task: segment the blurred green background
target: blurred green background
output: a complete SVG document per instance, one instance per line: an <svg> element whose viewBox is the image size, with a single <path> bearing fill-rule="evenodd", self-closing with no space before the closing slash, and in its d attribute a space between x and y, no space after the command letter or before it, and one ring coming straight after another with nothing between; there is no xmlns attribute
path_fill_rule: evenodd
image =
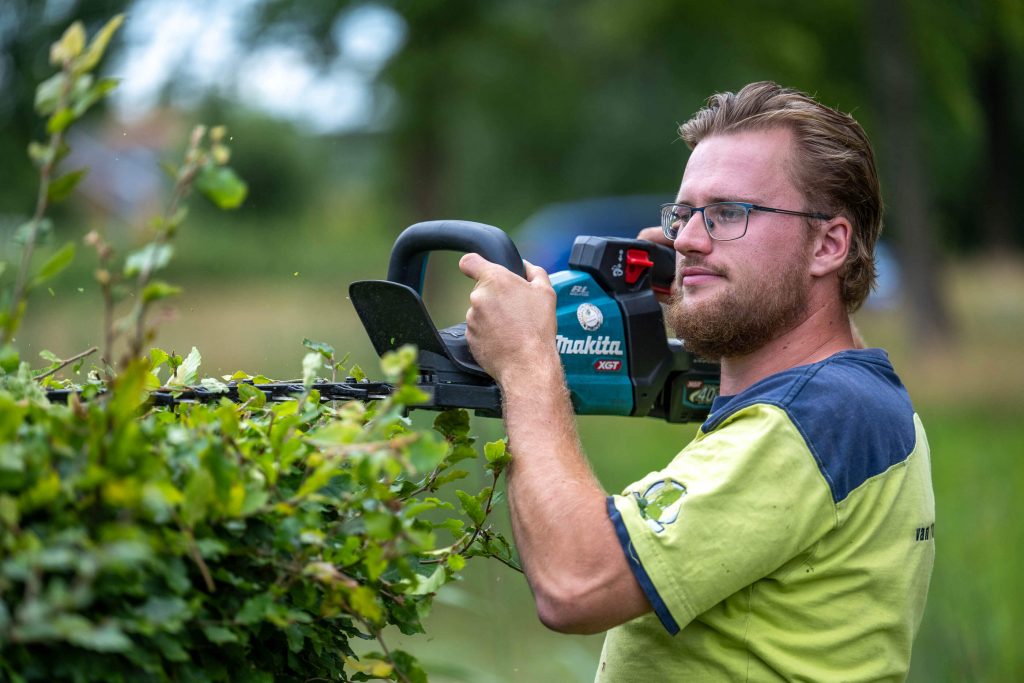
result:
<svg viewBox="0 0 1024 683"><path fill-rule="evenodd" d="M856 318L868 343L888 348L929 430L938 510L938 560L911 671L912 681L1024 681L1023 527L1015 494L1024 487L1024 234L1017 200L1024 173L1024 4L1014 0L739 1L730 3L412 0L389 2L262 0L210 3L199 0L5 0L0 7L0 235L4 261L16 259L13 232L32 211L37 181L24 149L45 133L32 111L34 85L49 76L48 47L73 19L83 19L91 33L117 11L128 15L102 71L123 80L116 97L76 128L65 168L93 168L73 201L54 212L55 232L38 257L96 227L123 253L147 240L146 222L167 200L158 161L178 156L194 123L228 124L235 167L251 186L246 205L227 215L194 201L167 278L186 289L163 313L158 345L182 353L197 345L210 376L241 369L281 377L299 375L303 336L329 342L373 373L377 361L345 296L349 281L384 276L391 242L403 227L420 219L459 218L495 224L513 233L543 206L597 196L674 195L688 153L674 131L712 93L766 78L800 88L857 117L875 142L888 212L884 237L895 258L887 272L895 291L870 303ZM586 681L592 679L602 638L550 634L537 622L525 580L499 564L471 563L464 583L442 590L424 636L399 641L426 663L435 681ZM101 340L101 306L91 254L80 248L77 262L47 291L35 291L17 344L26 358L45 348L65 358ZM619 418L585 418L579 423L587 452L604 486L613 491L657 467L684 445L696 427ZM432 258L426 297L440 327L462 319L470 286L455 270L455 256ZM478 419L477 434L489 439L501 436L500 422Z"/></svg>

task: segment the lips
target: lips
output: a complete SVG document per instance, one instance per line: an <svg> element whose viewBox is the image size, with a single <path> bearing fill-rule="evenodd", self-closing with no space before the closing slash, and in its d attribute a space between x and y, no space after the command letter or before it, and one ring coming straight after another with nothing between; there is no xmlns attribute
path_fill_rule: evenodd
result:
<svg viewBox="0 0 1024 683"><path fill-rule="evenodd" d="M686 266L679 271L680 282L682 286L687 287L702 285L721 280L725 277L721 272L707 267L699 266Z"/></svg>

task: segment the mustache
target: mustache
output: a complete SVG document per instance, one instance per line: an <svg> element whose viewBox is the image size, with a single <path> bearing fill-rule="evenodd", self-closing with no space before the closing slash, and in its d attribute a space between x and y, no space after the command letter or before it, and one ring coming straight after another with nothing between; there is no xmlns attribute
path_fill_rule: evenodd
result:
<svg viewBox="0 0 1024 683"><path fill-rule="evenodd" d="M685 257L679 261L676 271L676 284L682 284L683 272L685 268L692 268L694 267L703 269L715 275L728 277L728 272L724 267L711 265L703 257Z"/></svg>

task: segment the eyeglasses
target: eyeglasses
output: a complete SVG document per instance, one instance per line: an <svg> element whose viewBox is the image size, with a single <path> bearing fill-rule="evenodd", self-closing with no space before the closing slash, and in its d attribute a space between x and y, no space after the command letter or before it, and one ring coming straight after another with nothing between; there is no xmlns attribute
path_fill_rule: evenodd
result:
<svg viewBox="0 0 1024 683"><path fill-rule="evenodd" d="M700 207L693 207L688 205L672 203L661 206L661 225L664 235L674 242L679 232L689 221L696 212L701 212L708 235L715 241L727 241L739 239L746 233L750 211L761 211L826 220L833 217L822 213L810 213L771 208L743 202L719 202Z"/></svg>

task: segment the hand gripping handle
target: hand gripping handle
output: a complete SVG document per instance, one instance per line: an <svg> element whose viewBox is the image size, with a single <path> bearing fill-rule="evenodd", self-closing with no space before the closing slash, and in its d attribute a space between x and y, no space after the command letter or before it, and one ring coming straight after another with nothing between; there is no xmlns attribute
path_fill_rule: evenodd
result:
<svg viewBox="0 0 1024 683"><path fill-rule="evenodd" d="M486 259L503 266L525 279L525 271L521 257L515 245L506 233L497 227L475 222L459 220L437 220L417 223L407 228L399 235L392 249L387 277L389 281L406 285L421 294L426 264L426 257L431 251L446 250L467 253L478 253Z"/></svg>

